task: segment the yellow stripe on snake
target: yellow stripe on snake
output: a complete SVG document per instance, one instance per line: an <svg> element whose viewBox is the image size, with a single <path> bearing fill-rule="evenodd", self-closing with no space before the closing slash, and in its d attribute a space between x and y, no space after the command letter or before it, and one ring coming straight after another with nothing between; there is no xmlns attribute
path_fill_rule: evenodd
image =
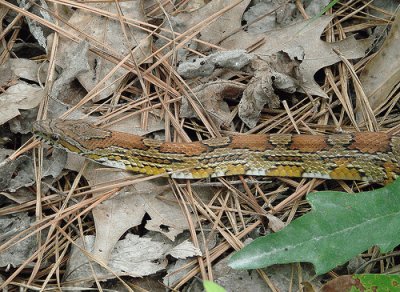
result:
<svg viewBox="0 0 400 292"><path fill-rule="evenodd" d="M83 156L104 165L128 170L149 175L166 173L175 178L193 179L239 175L250 175L276 177L299 177L346 180L360 180L370 182L391 182L400 172L400 137L381 132L362 132L350 134L316 135L268 134L242 135L211 139L187 143L175 143L159 141L121 132L102 129L81 121L73 120L45 120L35 123L34 132L37 137L49 144Z"/></svg>

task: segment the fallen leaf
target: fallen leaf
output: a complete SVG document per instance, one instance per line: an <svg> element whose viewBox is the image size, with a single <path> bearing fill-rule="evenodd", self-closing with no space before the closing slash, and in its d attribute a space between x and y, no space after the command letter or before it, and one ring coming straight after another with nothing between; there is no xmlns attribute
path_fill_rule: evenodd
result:
<svg viewBox="0 0 400 292"><path fill-rule="evenodd" d="M109 126L108 129L127 133L131 133L137 135L142 136L159 131L165 130L165 122L160 118L156 115L150 114L147 119L145 128L142 127L142 117L139 115L135 115L124 119ZM152 113L156 113L159 114L159 110L153 108Z"/></svg>
<svg viewBox="0 0 400 292"><path fill-rule="evenodd" d="M145 58L151 54L151 39L146 31L126 24L123 32L120 21L108 18L91 12L87 10L77 9L64 27L63 28L84 40L88 37L79 34L76 30L70 27L86 28L85 33L109 50L113 50L111 54L121 59L130 53L133 48L136 48L133 53L135 59L135 63L141 63ZM117 65L96 54L89 52L88 54L89 72L79 74L77 78L84 88L89 92ZM87 6L94 9L99 9L109 13L118 15L116 5L118 5L123 16L129 19L146 22L146 18L143 9L141 0L113 3L86 3ZM104 82L104 90L97 95L92 101L102 100L110 95L114 92L118 85L115 81L122 76L128 73L128 71L120 67L113 75ZM66 70L76 57L79 59L80 53L67 59L60 57L66 55L73 42L64 38L60 38L58 53L56 56L56 64Z"/></svg>
<svg viewBox="0 0 400 292"><path fill-rule="evenodd" d="M34 235L27 238L18 242L9 248L1 252L0 253L0 267L5 267L9 265L13 267L18 267L32 255L36 251L37 247L37 239ZM0 216L0 245L29 227L35 222L35 216L30 216L26 213L17 213L12 215Z"/></svg>
<svg viewBox="0 0 400 292"><path fill-rule="evenodd" d="M177 71L182 77L186 78L190 78L210 76L216 68L221 68L235 70L239 70L243 67L250 63L252 56L244 50L233 50L231 51L223 51L214 53L209 55L205 57L197 58L191 61L187 62L182 62L178 67Z"/></svg>
<svg viewBox="0 0 400 292"><path fill-rule="evenodd" d="M238 270L234 270L228 266L228 257L219 262L214 266L213 275L216 282L224 287L229 291L248 291L248 287L251 287L251 291L269 291L267 285L258 272L254 270L250 271ZM306 264L297 265L275 265L262 270L267 274L270 281L277 290L278 291L287 291L287 287L291 285L293 287L293 291L301 291L301 285L298 280L301 275L302 280L311 282L316 286L320 286L320 278L314 276L312 265Z"/></svg>
<svg viewBox="0 0 400 292"><path fill-rule="evenodd" d="M0 87L4 88L16 83L18 79L18 78L13 71L12 69L11 71L11 64L8 62L6 62L0 66ZM0 51L2 51L1 48L0 46Z"/></svg>
<svg viewBox="0 0 400 292"><path fill-rule="evenodd" d="M124 239L117 242L110 256L107 266L118 276L123 276L140 277L157 273L165 268L167 264L165 257L165 253L171 248L171 244L163 242L154 241L149 238L145 238L132 234L127 234ZM89 260L85 255L78 247L74 246L65 272L65 277L66 281L73 281L75 286L82 286L89 287L94 283L93 274L89 264ZM90 259L92 266L97 277L104 280L116 278L113 274L96 264ZM84 248L87 252L92 253L94 246L94 236L85 236L85 245L83 246L81 238L75 242L79 247Z"/></svg>
<svg viewBox="0 0 400 292"><path fill-rule="evenodd" d="M223 126L227 127L233 118L227 102L223 99L238 99L246 87L242 83L225 80L216 80L218 81L209 82L198 86L192 90L195 97L190 97L196 102L201 104L202 108L204 108L215 123L219 127ZM197 115L188 101L187 97L183 97L180 112L180 117L189 118L197 117Z"/></svg>
<svg viewBox="0 0 400 292"><path fill-rule="evenodd" d="M21 155L9 163L4 164L0 169L0 190L14 192L20 188L32 186L36 181L32 158L25 155ZM42 172L43 177L51 176L54 178L59 175L64 167L66 160L66 154L64 151L54 150L50 158L44 160ZM0 161L3 161L9 154L15 152L10 150L1 149L0 154Z"/></svg>
<svg viewBox="0 0 400 292"><path fill-rule="evenodd" d="M239 1L223 0L213 0L206 5L192 12L182 12L171 17L171 21L165 23L163 28L171 29L172 31L181 33L185 32L219 11L235 3L238 4L218 17L215 21L202 27L198 38L208 43L217 44L231 34L241 28L241 20L243 13L249 4L250 0ZM194 42L193 48L201 51L202 47L208 51L209 47L200 45ZM169 33L164 33L164 35L171 39L175 38ZM158 45L163 45L166 41L161 41ZM178 61L182 61L184 59L178 59Z"/></svg>
<svg viewBox="0 0 400 292"><path fill-rule="evenodd" d="M248 24L247 28L247 32L256 34L261 33L265 33L272 30L285 26L289 24L293 21L293 15L297 10L295 4L284 1L270 1L266 2L259 2L252 6L245 12L243 16L243 20Z"/></svg>
<svg viewBox="0 0 400 292"><path fill-rule="evenodd" d="M241 30L223 41L221 45L226 48L233 49L244 49L252 47L254 44L263 43L251 52L262 56L270 56L279 51L287 52L294 48L301 47L304 52L304 59L298 60L302 62L299 67L299 74L302 78L301 87L307 92L312 95L317 95L323 97L328 97L325 93L314 80L314 76L317 71L322 68L331 65L340 61L340 59L332 49L336 48L348 59L359 58L365 56L365 51L369 45L370 40L355 40L352 36L346 39L335 43L328 43L320 39L321 34L332 18L324 16L316 19L305 20L281 29L270 31L267 33L262 32L258 33L251 33Z"/></svg>
<svg viewBox="0 0 400 292"><path fill-rule="evenodd" d="M10 86L4 93L0 94L0 126L20 114L19 109L30 109L38 106L42 99L44 94L43 89L38 86L28 84L20 82L20 83Z"/></svg>
<svg viewBox="0 0 400 292"><path fill-rule="evenodd" d="M174 247L168 252L168 254L177 259L185 259L189 257L200 256L202 256L200 249L195 247L192 242L188 241L190 240L185 240L185 241Z"/></svg>
<svg viewBox="0 0 400 292"><path fill-rule="evenodd" d="M171 192L165 187L162 179L136 183L131 186L124 187L113 197L103 202L93 209L93 214L96 230L96 239L94 247L94 254L106 262L109 258L112 250L122 235L129 229L141 224L145 215L148 214L151 219L147 221L144 227L150 231L155 231L163 234L173 242L176 236L188 228L187 221L178 204L167 202L176 200ZM103 186L133 178L132 174L128 172L115 169L102 167L93 162L89 162L83 174L90 186L95 187ZM67 162L67 167L75 170L79 170L84 159L77 155L69 155ZM162 200L160 197L162 193Z"/></svg>
<svg viewBox="0 0 400 292"><path fill-rule="evenodd" d="M266 56L255 58L254 57L251 63L251 67L253 70L254 77L250 80L244 92L239 104L239 109L238 113L243 122L250 128L255 127L258 121L261 112L266 104L269 108L277 108L280 104L280 98L275 92L275 90L281 90L282 92L293 93L300 89L301 79L302 77L298 74L299 63L294 57L293 61L288 54L284 52L278 52L270 56Z"/></svg>
<svg viewBox="0 0 400 292"><path fill-rule="evenodd" d="M39 63L32 60L21 58L11 58L7 61L10 65L10 68L13 73L20 78L21 78L35 82L39 81L45 83L46 78L47 68L48 67L46 63ZM38 76L39 78L41 80L38 80Z"/></svg>
<svg viewBox="0 0 400 292"><path fill-rule="evenodd" d="M330 292L353 291L398 291L400 283L400 275L370 274L362 274L360 275L348 275L340 276L328 282L321 288L320 292Z"/></svg>
<svg viewBox="0 0 400 292"><path fill-rule="evenodd" d="M56 98L59 96L60 92L65 90L66 86L68 86L74 80L83 74L87 74L89 72L90 68L88 61L89 47L89 42L83 41L79 43L71 43L69 47L65 49L64 54L60 55L61 56L59 62L63 64L68 64L59 76L55 81L51 91L51 95Z"/></svg>
<svg viewBox="0 0 400 292"><path fill-rule="evenodd" d="M392 100L389 96L400 82L400 13L398 10L395 20L392 25L391 29L382 46L374 58L369 61L362 72L360 78L365 93L373 110L381 107L387 103L385 102Z"/></svg>

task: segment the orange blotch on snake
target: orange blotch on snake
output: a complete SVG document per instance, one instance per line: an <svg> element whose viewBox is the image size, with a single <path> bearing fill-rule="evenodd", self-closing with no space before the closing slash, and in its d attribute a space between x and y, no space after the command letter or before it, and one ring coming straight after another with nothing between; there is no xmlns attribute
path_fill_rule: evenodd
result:
<svg viewBox="0 0 400 292"><path fill-rule="evenodd" d="M185 143L173 143L165 142L160 145L159 151L162 153L183 154L188 156L192 156L199 155L208 151L208 147L199 142Z"/></svg>
<svg viewBox="0 0 400 292"><path fill-rule="evenodd" d="M292 142L290 146L290 149L294 150L298 150L301 152L317 152L323 150L327 148L327 145L325 137L320 135L293 135L292 138Z"/></svg>
<svg viewBox="0 0 400 292"><path fill-rule="evenodd" d="M269 136L264 134L255 134L251 135L247 135L243 136L239 135L235 136L232 136L230 144L226 146L227 148L236 149L247 149L255 151L263 151L273 149L274 147L269 141Z"/></svg>
<svg viewBox="0 0 400 292"><path fill-rule="evenodd" d="M390 148L390 135L383 132L364 132L360 133L354 133L354 142L347 147L350 149L355 149L361 151L359 152L368 153L387 152Z"/></svg>

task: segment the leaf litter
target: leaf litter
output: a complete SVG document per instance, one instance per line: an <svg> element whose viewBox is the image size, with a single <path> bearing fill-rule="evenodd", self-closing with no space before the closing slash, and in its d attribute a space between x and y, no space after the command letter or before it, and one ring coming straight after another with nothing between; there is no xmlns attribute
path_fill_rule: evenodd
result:
<svg viewBox="0 0 400 292"><path fill-rule="evenodd" d="M139 175L102 167L46 146L32 151L39 143L31 139L30 124L37 118L85 118L100 126L168 141L188 141L241 133L321 133L350 132L375 127L396 134L399 130L397 72L381 68L396 68L396 40L398 19L390 2L335 4L324 16L316 17L330 1L262 1L256 5L247 1L192 1L172 4L138 0L129 2L97 3L50 1L36 4L21 2L19 7L5 1L0 1L1 37L0 89L1 161L0 225L5 227L0 240L0 287L5 289L16 286L37 289L72 286L102 288L118 279L121 290L132 291L124 274L132 278L146 276L153 290L164 288L160 283L177 290L187 288L200 289L198 278L214 280L229 289L284 290L289 287L320 286L320 279L308 277L314 273L309 266L289 265L254 271L249 276L225 267L230 251L242 248L245 241L276 232L311 209L303 197L311 191L328 189L352 193L379 187L358 182L240 177L228 177L215 180L185 181ZM362 266L366 272L384 272L381 267L395 269L394 255L382 258L375 246L362 254L363 261L349 260L357 272ZM345 269L339 267L333 273L345 275ZM365 118L374 113L375 125ZM332 274L324 274L328 281L333 278ZM143 288L144 282L135 282Z"/></svg>

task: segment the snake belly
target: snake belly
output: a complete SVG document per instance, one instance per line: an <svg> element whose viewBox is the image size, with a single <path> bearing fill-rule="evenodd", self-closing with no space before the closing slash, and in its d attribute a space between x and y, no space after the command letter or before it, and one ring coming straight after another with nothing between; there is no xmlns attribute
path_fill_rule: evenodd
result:
<svg viewBox="0 0 400 292"><path fill-rule="evenodd" d="M239 135L186 143L164 142L131 134L103 129L78 120L45 120L34 123L34 133L40 139L49 144L83 156L101 164L148 175L167 174L174 178L193 179L239 175L248 175L278 177L300 177L345 180L358 180L370 182L388 182L396 178L400 172L400 137L382 132L362 132L347 134L317 135L265 134Z"/></svg>

